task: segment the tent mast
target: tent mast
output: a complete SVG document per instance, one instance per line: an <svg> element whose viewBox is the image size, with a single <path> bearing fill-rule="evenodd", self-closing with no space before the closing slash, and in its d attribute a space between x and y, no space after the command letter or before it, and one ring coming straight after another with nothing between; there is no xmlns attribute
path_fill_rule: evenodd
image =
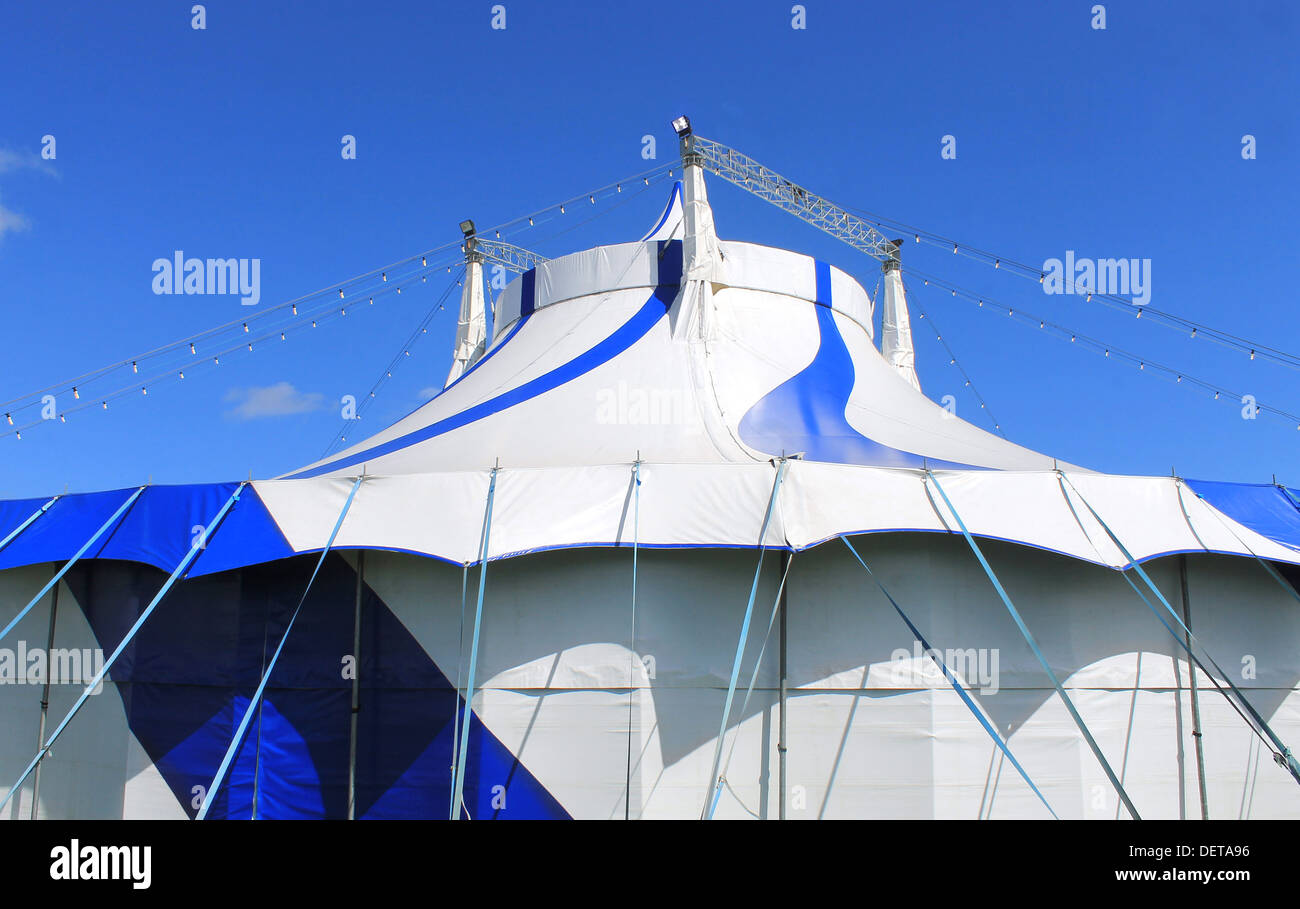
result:
<svg viewBox="0 0 1300 909"><path fill-rule="evenodd" d="M487 335L486 306L483 287L483 269L484 255L477 249L478 241L473 220L466 220L459 224L464 237L463 247L466 261L466 271L460 307L453 363L444 387L453 383L481 357L486 349Z"/></svg>
<svg viewBox="0 0 1300 909"><path fill-rule="evenodd" d="M920 383L915 368L915 356L910 325L910 320L901 273L901 261L899 256L902 240L890 240L890 257L882 263L883 285L881 351L885 360L916 390L920 391Z"/></svg>

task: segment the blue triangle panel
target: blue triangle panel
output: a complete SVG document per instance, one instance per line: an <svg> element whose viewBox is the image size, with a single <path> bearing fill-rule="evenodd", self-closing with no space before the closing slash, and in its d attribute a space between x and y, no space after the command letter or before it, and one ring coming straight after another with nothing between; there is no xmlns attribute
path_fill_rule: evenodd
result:
<svg viewBox="0 0 1300 909"><path fill-rule="evenodd" d="M208 787L315 565L316 556L303 556L187 580L174 588L109 672L122 695L130 727L186 811L193 817L201 796L194 787ZM266 818L346 818L352 682L342 671L352 648L356 574L342 557L333 553L325 561L267 688L260 720L255 717L210 813L210 817L250 818L256 773L257 815ZM457 706L465 702L424 650L374 592L365 587L362 602L361 688L356 769L358 818L446 818L450 799L451 743ZM474 818L563 818L569 815L501 742L476 721L472 724L465 794ZM157 569L135 563L100 561L79 564L67 578L104 651L114 648L165 579Z"/></svg>

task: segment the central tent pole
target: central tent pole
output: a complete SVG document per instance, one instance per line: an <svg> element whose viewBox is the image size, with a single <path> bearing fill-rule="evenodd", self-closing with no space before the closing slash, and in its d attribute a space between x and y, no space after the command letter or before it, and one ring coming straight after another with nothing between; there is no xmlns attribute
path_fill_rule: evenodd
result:
<svg viewBox="0 0 1300 909"><path fill-rule="evenodd" d="M1209 819L1203 747L1195 664L1189 660L1189 669L1192 723L1192 733L1197 764L1200 804L1203 821ZM1188 629L1185 645L1189 651L1191 646L1190 631L1190 609L1186 554L1180 554L1179 561L1180 579L1184 625Z"/></svg>
<svg viewBox="0 0 1300 909"><path fill-rule="evenodd" d="M787 699L788 695L787 682L787 592L783 584L780 598L779 657L779 722L777 750L778 754L778 820L786 820L787 760ZM781 570L783 578L788 574L790 558L789 552L781 551Z"/></svg>
<svg viewBox="0 0 1300 909"><path fill-rule="evenodd" d="M355 820L356 785L356 759L358 728L358 717L360 709L361 637L361 610L363 590L364 564L364 550L358 550L357 560L353 644L354 672L352 681L348 776L348 820Z"/></svg>
<svg viewBox="0 0 1300 909"><path fill-rule="evenodd" d="M633 514L634 518L632 587L631 600L631 623L629 647L629 680L628 733L625 800L625 820L630 820L630 784L632 767L634 698L634 688L636 652L635 648L637 623L636 617L639 543L639 492L641 484L640 473L640 460L638 451L638 459L634 462L632 474Z"/></svg>

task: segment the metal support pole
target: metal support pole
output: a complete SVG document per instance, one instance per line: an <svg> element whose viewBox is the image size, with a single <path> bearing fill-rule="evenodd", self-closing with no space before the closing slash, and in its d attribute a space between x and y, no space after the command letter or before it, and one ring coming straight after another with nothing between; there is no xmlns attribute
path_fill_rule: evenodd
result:
<svg viewBox="0 0 1300 909"><path fill-rule="evenodd" d="M1207 792L1198 696L1196 678L1196 666L1189 660L1189 672L1192 719L1192 730L1197 766L1201 814L1203 820L1209 820ZM1179 557L1180 580L1184 626L1189 630L1186 634L1186 643L1189 650L1191 646L1190 633L1190 606L1186 555L1182 553Z"/></svg>
<svg viewBox="0 0 1300 909"><path fill-rule="evenodd" d="M354 672L352 681L348 777L348 820L355 820L356 794L356 759L358 728L358 717L360 708L361 626L361 610L363 590L364 562L364 550L359 550L357 558L353 646Z"/></svg>
<svg viewBox="0 0 1300 909"><path fill-rule="evenodd" d="M52 652L55 635L58 595L58 584L56 583L51 592L52 599L46 652L46 668L40 704L40 712L38 738L38 748L43 744L45 733L49 700L52 668L50 658ZM33 771L33 792L31 812L31 819L36 821L38 809L41 767L39 763Z"/></svg>
<svg viewBox="0 0 1300 909"><path fill-rule="evenodd" d="M778 753L778 820L786 820L787 768L787 699L788 695L787 682L787 593L784 587L781 591L779 641L779 725L777 749ZM781 551L781 573L784 578L788 569L789 553Z"/></svg>

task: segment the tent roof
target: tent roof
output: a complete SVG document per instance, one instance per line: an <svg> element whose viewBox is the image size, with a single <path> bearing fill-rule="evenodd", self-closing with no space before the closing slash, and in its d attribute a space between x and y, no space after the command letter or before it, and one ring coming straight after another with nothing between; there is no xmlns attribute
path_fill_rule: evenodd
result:
<svg viewBox="0 0 1300 909"><path fill-rule="evenodd" d="M1139 561L1174 552L1224 552L1300 564L1300 494L1278 487L1094 474L984 432L928 400L880 355L872 339L873 300L851 276L807 255L716 238L698 182L677 185L655 226L639 242L597 247L547 262L512 281L496 302L494 338L483 357L424 406L354 447L278 479L252 483L193 564L191 577L323 548L356 476L366 475L334 545L407 551L462 564L477 562L489 477L498 468L489 559L554 548L605 546L806 548L844 533L957 531L923 479L933 469L972 534L1011 541L1118 568L1127 562L1076 495L1083 494ZM175 567L236 485L149 486L121 520L83 556ZM69 559L134 490L64 496L0 550L0 568ZM0 541L23 524L43 500L0 501ZM768 536L757 540L782 456L790 456ZM1078 493L1068 493L1057 468L1066 471Z"/></svg>

